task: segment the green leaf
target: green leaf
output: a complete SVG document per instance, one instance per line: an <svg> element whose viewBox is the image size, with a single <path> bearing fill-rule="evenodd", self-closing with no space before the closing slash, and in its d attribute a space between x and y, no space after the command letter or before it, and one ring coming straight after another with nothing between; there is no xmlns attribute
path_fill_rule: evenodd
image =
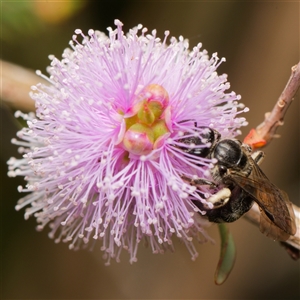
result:
<svg viewBox="0 0 300 300"><path fill-rule="evenodd" d="M236 249L232 234L231 234L229 230L225 224L218 224L219 231L221 239L221 249L219 261L215 272L215 284L220 285L224 283L228 277L234 265L236 254Z"/></svg>

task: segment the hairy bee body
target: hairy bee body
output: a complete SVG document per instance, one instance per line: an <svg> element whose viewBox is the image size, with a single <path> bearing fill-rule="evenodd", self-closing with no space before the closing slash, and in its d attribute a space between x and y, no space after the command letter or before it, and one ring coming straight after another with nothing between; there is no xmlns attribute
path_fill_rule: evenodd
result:
<svg viewBox="0 0 300 300"><path fill-rule="evenodd" d="M180 141L182 144L181 148L183 151L198 157L215 159L217 161L211 171L211 176L213 179L210 186L230 190L229 194L227 193L219 192L220 198L216 200L216 195L213 200L214 206L212 209L208 209L200 202L193 201L202 211L206 211L206 215L211 222L221 223L224 222L233 222L237 220L251 208L254 202L258 204L261 212L260 229L263 233L277 240L284 241L296 233L295 218L291 203L286 194L275 186L262 171L258 165L263 156L263 152L252 153L251 148L247 145L235 139L221 139L221 135L217 131L207 127L199 127L195 126L195 130L199 132L198 136L188 137L183 137ZM209 182L201 179L195 180L184 176L184 180L193 185L200 186ZM202 146L202 147L188 147L190 143ZM209 146L203 147L203 141L206 141Z"/></svg>

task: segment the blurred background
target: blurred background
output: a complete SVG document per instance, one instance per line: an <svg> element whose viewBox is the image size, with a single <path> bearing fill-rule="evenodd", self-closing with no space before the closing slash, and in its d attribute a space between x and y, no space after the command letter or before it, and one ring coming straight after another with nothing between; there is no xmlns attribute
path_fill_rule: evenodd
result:
<svg viewBox="0 0 300 300"><path fill-rule="evenodd" d="M243 219L229 225L237 245L237 257L235 266L227 281L221 286L215 286L213 277L219 256L220 247L217 226L213 225L208 231L215 238L216 244L196 245L199 255L196 261L191 261L190 256L184 245L174 239L175 252L162 255L153 255L149 249L140 245L137 263L130 266L126 252L121 257L121 263L112 262L110 266L105 266L101 252L96 249L92 252L84 250L76 252L70 251L66 244L56 244L48 238L46 229L40 233L35 231L36 222L33 218L25 222L23 217L24 211L16 212L13 207L21 196L17 191L17 186L23 183L21 178L7 178L6 162L10 156L18 156L16 146L9 144L19 127L13 116L15 109L30 109L31 103L24 107L22 103L8 104L2 100L1 111L1 249L2 256L1 275L1 299L295 299L299 299L299 262L293 261L279 244L263 236L258 229ZM219 73L227 73L232 90L242 95L242 102L251 109L245 116L249 122L249 126L243 129L242 139L253 128L262 122L265 113L271 110L290 76L290 68L299 61L299 2L191 1L39 1L1 2L2 31L1 40L1 53L2 59L32 70L40 69L44 74L49 63L48 55L53 54L59 58L76 28L80 28L86 33L89 28L105 31L108 26L114 27L114 19L118 17L124 24L124 32L140 23L152 30L157 28L158 36L163 37L165 30L170 30L173 37L181 35L190 40L190 48L200 42L210 55L215 52L228 60L219 67ZM289 194L290 199L299 206L299 91L286 116L284 125L278 131L282 138L274 140L265 150L266 156L262 168L271 181ZM15 76L20 76L16 70Z"/></svg>

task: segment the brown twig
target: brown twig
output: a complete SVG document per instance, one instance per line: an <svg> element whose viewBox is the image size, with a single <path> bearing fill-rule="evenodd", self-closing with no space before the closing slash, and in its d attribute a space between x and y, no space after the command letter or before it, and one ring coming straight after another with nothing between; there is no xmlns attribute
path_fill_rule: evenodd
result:
<svg viewBox="0 0 300 300"><path fill-rule="evenodd" d="M292 72L290 77L285 87L272 111L268 113L266 113L264 121L254 129L251 130L244 140L244 144L245 143L252 146L253 150L264 147L266 145L276 136L276 131L278 127L283 124L283 120L286 112L290 105L300 85L300 62L291 68Z"/></svg>
<svg viewBox="0 0 300 300"><path fill-rule="evenodd" d="M284 117L300 85L300 61L297 65L293 66L291 75L285 87L272 111L266 114L264 122L263 122L254 129L251 130L244 140L245 143L250 145L254 151L265 146L276 136L275 134L278 127L283 124ZM299 258L300 242L300 208L293 204L293 208L295 215L295 220L297 229L296 234L283 243L284 245L288 244L288 251L294 259ZM260 212L256 203L249 212L244 216L258 227L260 223ZM296 254L297 250L299 254Z"/></svg>

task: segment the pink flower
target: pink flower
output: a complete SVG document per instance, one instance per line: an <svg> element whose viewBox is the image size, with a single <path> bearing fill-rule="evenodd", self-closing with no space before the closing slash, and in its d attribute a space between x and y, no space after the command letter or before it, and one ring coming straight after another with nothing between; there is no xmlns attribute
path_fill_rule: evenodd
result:
<svg viewBox="0 0 300 300"><path fill-rule="evenodd" d="M9 159L9 176L24 176L27 183L26 188L19 187L20 192L31 192L18 201L17 210L27 206L25 217L36 216L39 231L49 224L51 229L49 236L57 241L69 242L69 247L77 249L82 245L89 245L98 239L109 263L110 257L118 260L122 248L129 252L131 262L136 261L138 246L143 239L147 240L153 252L158 253L172 246L172 236L176 235L186 244L193 258L197 255L192 240L194 236L201 241L209 239L203 228L209 223L199 215L199 210L191 200L204 202L210 191L200 192L182 180L182 174L208 178L211 161L199 158L201 164L197 163L176 146L184 134L193 132L194 124L215 128L225 137L233 137L240 133L238 128L245 125L245 119L236 117L243 109L243 105L238 103L240 97L233 92L225 93L229 88L226 75L217 76L216 70L221 62L215 53L210 59L205 50L200 51L201 44L189 51L188 40L171 38L168 45L168 31L162 41L156 35L156 30L147 35L147 29L139 25L124 35L121 21L115 20L116 30L108 28L109 37L100 32L90 30L87 36L77 29L70 44L72 49L65 49L62 60L50 56L51 64L47 71L50 75L48 85L39 84L33 87L31 95L36 104L36 115L15 113L27 120L28 128L23 128L18 134L19 139L12 142L20 146L23 159ZM78 36L83 38L81 43L77 40Z"/></svg>

